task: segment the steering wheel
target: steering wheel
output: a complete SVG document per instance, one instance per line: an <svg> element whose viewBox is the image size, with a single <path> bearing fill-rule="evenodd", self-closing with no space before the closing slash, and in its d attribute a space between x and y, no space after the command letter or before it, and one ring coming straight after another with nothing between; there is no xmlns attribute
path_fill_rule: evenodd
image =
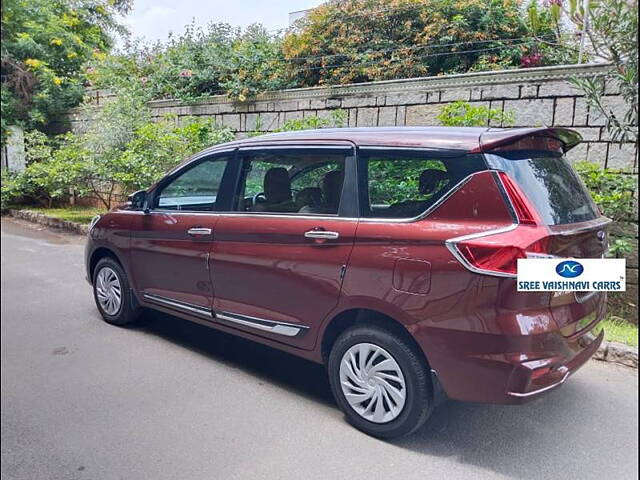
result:
<svg viewBox="0 0 640 480"><path fill-rule="evenodd" d="M254 206L258 203L261 203L266 202L266 196L264 192L260 192L258 193L252 197L252 201Z"/></svg>

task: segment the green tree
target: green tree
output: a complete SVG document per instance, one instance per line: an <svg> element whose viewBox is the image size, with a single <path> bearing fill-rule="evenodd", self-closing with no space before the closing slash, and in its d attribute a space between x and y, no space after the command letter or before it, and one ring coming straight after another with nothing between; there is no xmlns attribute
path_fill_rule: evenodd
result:
<svg viewBox="0 0 640 480"><path fill-rule="evenodd" d="M130 88L130 83L138 83L143 89L143 93L152 99L175 98L189 103L203 97L224 93L237 100L244 101L260 92L279 89L291 86L285 78L280 36L270 33L260 24L253 24L243 31L224 23L211 23L205 29L190 23L178 37L170 36L167 42L148 45L133 41L125 46L124 51L93 62L89 77L95 86L110 89Z"/></svg>
<svg viewBox="0 0 640 480"><path fill-rule="evenodd" d="M102 56L111 47L113 35L122 30L115 20L116 15L128 12L131 0L3 0L1 13L2 33L1 61L2 95L2 137L4 142L7 126L20 123L27 128L40 127L81 101L84 93L84 65L89 59Z"/></svg>
<svg viewBox="0 0 640 480"><path fill-rule="evenodd" d="M248 27L246 31L233 42L229 67L223 75L221 85L229 96L243 101L264 91L282 89L293 85L288 82L283 66L284 58L282 51L282 42L280 36L271 34L261 24L255 24Z"/></svg>
<svg viewBox="0 0 640 480"><path fill-rule="evenodd" d="M593 78L574 78L573 83L583 91L591 112L605 120L605 125L612 140L619 142L638 142L638 5L637 0L588 0L586 7L582 0L569 0L565 2L557 0L550 3L548 10L557 28L557 44L566 46L567 38L560 33L561 25L572 23L574 33L581 37L584 52L582 56L585 60L593 59L611 63L613 67L607 75ZM605 85L618 87L625 103L625 108L614 108L603 96Z"/></svg>
<svg viewBox="0 0 640 480"><path fill-rule="evenodd" d="M334 0L317 7L298 23L284 41L284 55L291 63L290 72L296 84L309 85L347 83L463 72L475 69L501 68L520 65L524 57L538 51L540 39L550 32L548 21L538 24L537 40L532 38L533 34L523 19L520 0Z"/></svg>

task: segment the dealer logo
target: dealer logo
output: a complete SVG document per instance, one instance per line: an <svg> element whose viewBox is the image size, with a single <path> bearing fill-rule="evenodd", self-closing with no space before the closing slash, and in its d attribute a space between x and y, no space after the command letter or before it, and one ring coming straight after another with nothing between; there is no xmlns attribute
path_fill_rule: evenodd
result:
<svg viewBox="0 0 640 480"><path fill-rule="evenodd" d="M556 266L556 273L561 276L565 278L574 278L580 276L584 272L584 268L582 264L576 261L572 260L568 260L560 263Z"/></svg>

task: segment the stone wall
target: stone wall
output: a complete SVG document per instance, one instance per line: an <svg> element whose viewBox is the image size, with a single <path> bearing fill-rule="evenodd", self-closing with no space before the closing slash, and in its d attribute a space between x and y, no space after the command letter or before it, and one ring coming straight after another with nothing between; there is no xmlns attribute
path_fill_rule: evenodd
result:
<svg viewBox="0 0 640 480"><path fill-rule="evenodd" d="M253 102L235 103L222 96L211 97L190 105L171 100L154 101L150 103L154 117L159 118L170 113L178 117L201 116L214 118L217 123L231 127L240 139L257 129L272 131L288 120L312 115L329 116L334 109L342 109L347 113L348 126L400 126L437 125L436 117L443 105L456 100L464 100L472 103L514 112L517 126L560 126L573 128L582 134L585 141L568 153L571 161L588 160L610 168L624 168L638 172L638 152L635 144L616 145L610 142L602 119L590 112L583 95L570 84L571 77L592 77L601 75L607 71L607 65L574 65L491 72L484 72L326 87L305 88L265 93ZM634 252L628 260L629 301L636 302L638 287L638 260L636 239ZM614 85L606 85L603 101L616 112L625 108L624 102ZM98 106L109 100L109 93L96 91L92 94L94 103ZM638 238L637 222L615 226ZM78 127L87 120L78 110L70 114L73 126Z"/></svg>
<svg viewBox="0 0 640 480"><path fill-rule="evenodd" d="M190 105L171 100L152 101L151 105L154 117L166 115L211 117L221 124L231 126L240 138L257 129L269 131L279 128L285 121L310 115L327 116L336 108L346 110L348 126L368 126L437 125L436 116L443 105L456 100L470 101L473 105L482 105L515 112L516 126L560 126L576 128L585 140L569 154L571 160L589 160L611 168L626 168L638 171L638 156L636 144L615 145L609 142L603 119L590 112L580 91L573 88L569 81L570 77L590 77L602 75L608 67L604 65L575 65L490 72L484 72L326 87L317 87L265 93L253 102L235 103L222 96L211 97ZM624 101L613 85L606 85L604 102L616 111L624 109ZM92 95L97 105L108 100L109 95L96 90ZM72 113L71 120L74 127L87 120L77 111Z"/></svg>

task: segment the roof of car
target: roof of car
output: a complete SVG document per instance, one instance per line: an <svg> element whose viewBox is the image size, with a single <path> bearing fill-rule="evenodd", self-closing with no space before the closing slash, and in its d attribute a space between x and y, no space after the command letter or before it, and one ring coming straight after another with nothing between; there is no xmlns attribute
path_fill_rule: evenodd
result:
<svg viewBox="0 0 640 480"><path fill-rule="evenodd" d="M528 128L446 127L379 127L363 128L332 128L273 133L231 142L224 146L241 146L269 144L285 142L326 141L348 141L360 146L383 146L409 148L427 148L468 151L482 150L482 146L494 145L498 143L507 143L524 137L542 135L556 138L564 144L566 151L582 140L579 134L572 130L561 128L536 127Z"/></svg>

